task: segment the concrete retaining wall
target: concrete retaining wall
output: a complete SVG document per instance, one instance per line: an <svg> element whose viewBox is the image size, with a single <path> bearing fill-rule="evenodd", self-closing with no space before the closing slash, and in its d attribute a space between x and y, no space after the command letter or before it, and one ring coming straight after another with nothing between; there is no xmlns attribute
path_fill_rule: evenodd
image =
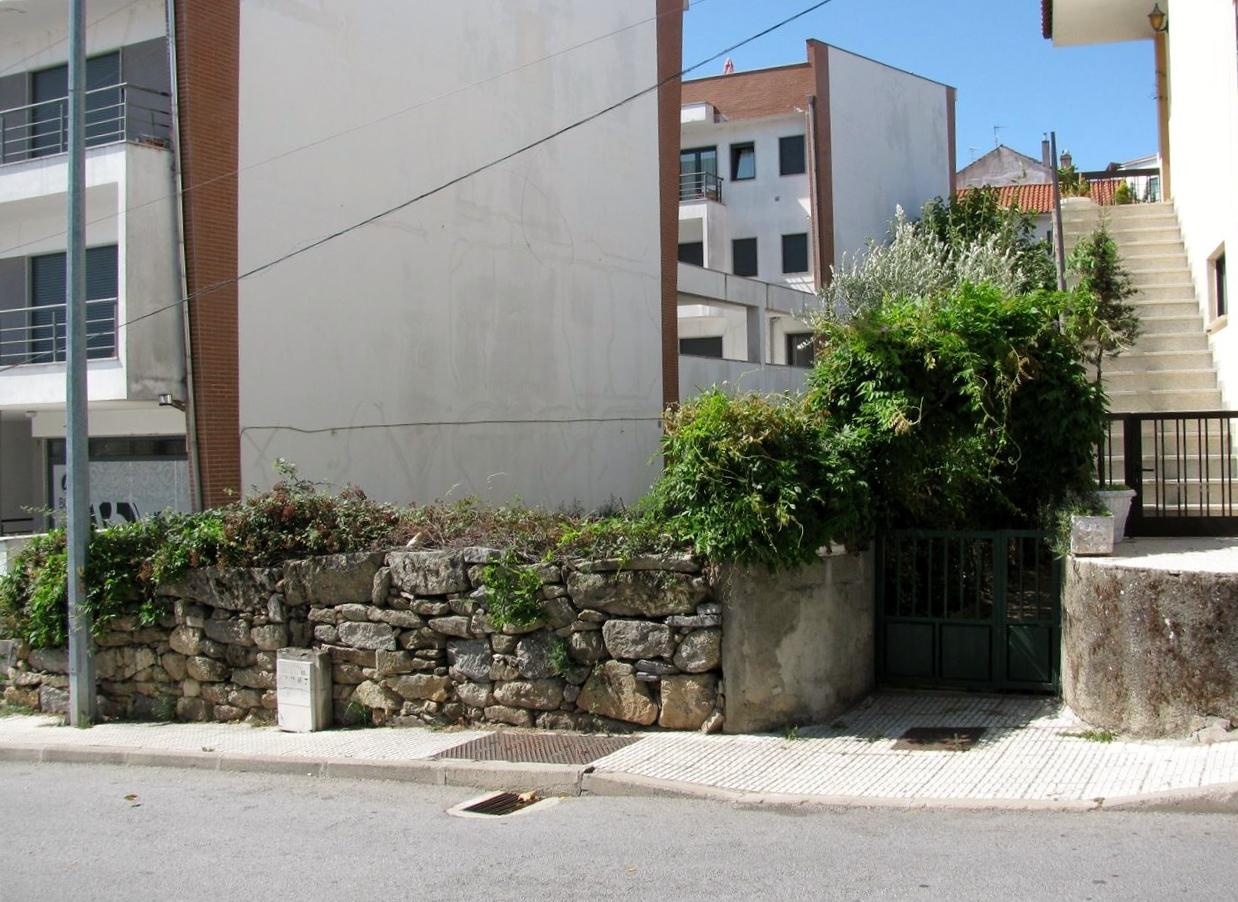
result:
<svg viewBox="0 0 1238 902"><path fill-rule="evenodd" d="M791 573L772 574L756 568L720 567L714 595L721 602L726 629L723 636L723 666L728 688L725 700L725 731L737 733L763 731L791 725L826 721L871 692L874 682L873 553L838 554Z"/></svg>
<svg viewBox="0 0 1238 902"><path fill-rule="evenodd" d="M1066 704L1091 724L1135 736L1152 737L1183 735L1203 726L1203 718L1220 717L1238 721L1238 573L1186 569L1191 565L1185 560L1172 569L1150 562L1145 567L1135 558L1070 559L1063 599L1063 693Z"/></svg>

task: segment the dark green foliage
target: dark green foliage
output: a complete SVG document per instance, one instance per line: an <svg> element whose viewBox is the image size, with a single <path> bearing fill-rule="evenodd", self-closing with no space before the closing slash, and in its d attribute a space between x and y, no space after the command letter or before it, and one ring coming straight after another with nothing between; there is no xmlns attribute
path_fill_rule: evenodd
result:
<svg viewBox="0 0 1238 902"><path fill-rule="evenodd" d="M1045 500L1091 485L1090 452L1099 437L1105 409L1104 393L1089 381L1076 345L1057 329L1065 298L1045 291L1005 299L995 288L968 286L955 295L933 302L891 299L847 324L824 326L819 336L823 350L811 378L809 401L820 417L825 445L853 462L862 483L872 487L873 511L880 527L984 528L1032 523Z"/></svg>
<svg viewBox="0 0 1238 902"><path fill-rule="evenodd" d="M1104 357L1115 356L1133 345L1142 330L1135 308L1125 301L1137 293L1131 276L1123 265L1115 242L1103 222L1096 230L1081 239L1069 256L1068 268L1080 280L1070 311L1072 336L1083 348L1089 362L1096 367L1096 380L1100 381Z"/></svg>
<svg viewBox="0 0 1238 902"><path fill-rule="evenodd" d="M1003 207L999 202L997 191L991 188L982 188L957 195L946 201L939 198L928 203L923 210L919 226L954 249L995 238L998 250L1010 254L1025 279L1021 288L1024 292L1057 287L1051 246L1047 240L1035 237L1035 214L1019 209L1017 205Z"/></svg>
<svg viewBox="0 0 1238 902"><path fill-rule="evenodd" d="M871 534L866 487L843 447L821 441L821 421L798 399L768 399L754 394L731 398L715 388L668 415L662 449L666 460L664 474L653 490L652 508L674 534L689 538L703 557L786 568L809 560L826 542L862 540Z"/></svg>
<svg viewBox="0 0 1238 902"><path fill-rule="evenodd" d="M508 550L499 559L488 564L483 569L483 578L490 621L499 629L530 626L541 618L544 612L541 596L542 580L516 553Z"/></svg>

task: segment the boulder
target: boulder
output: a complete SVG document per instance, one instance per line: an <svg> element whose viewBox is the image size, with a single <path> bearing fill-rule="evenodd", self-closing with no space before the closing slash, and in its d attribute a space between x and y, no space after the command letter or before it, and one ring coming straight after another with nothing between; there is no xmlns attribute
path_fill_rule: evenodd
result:
<svg viewBox="0 0 1238 902"><path fill-rule="evenodd" d="M658 708L651 696L647 685L637 680L632 667L616 661L608 661L595 668L583 688L577 700L577 706L586 712L616 720L648 726L653 724L658 718Z"/></svg>
<svg viewBox="0 0 1238 902"><path fill-rule="evenodd" d="M639 620L627 620L611 619L604 624L602 632L606 648L612 657L633 660L645 658L669 657L676 652L671 628L659 623Z"/></svg>
<svg viewBox="0 0 1238 902"><path fill-rule="evenodd" d="M217 642L227 645L253 645L253 640L250 634L250 625L245 621L238 618L230 618L228 619L213 619L206 621L205 632L207 637Z"/></svg>
<svg viewBox="0 0 1238 902"><path fill-rule="evenodd" d="M663 728L681 730L698 730L714 712L717 698L717 676L710 674L668 676L663 677L661 683L661 711L658 723Z"/></svg>
<svg viewBox="0 0 1238 902"><path fill-rule="evenodd" d="M288 605L334 606L351 603L366 604L371 601L375 577L383 562L384 555L380 552L363 552L357 553L328 555L287 563L284 569L284 595Z"/></svg>
<svg viewBox="0 0 1238 902"><path fill-rule="evenodd" d="M540 710L557 710L563 702L563 682L553 679L540 679L538 680L514 680L495 684L493 691L495 700L500 704L510 707Z"/></svg>
<svg viewBox="0 0 1238 902"><path fill-rule="evenodd" d="M722 634L720 629L702 629L687 633L674 654L674 665L686 673L701 673L718 668L721 662L721 646Z"/></svg>
<svg viewBox="0 0 1238 902"><path fill-rule="evenodd" d="M366 708L393 712L400 710L403 700L394 693L379 684L372 681L366 681L357 686L351 696L351 701Z"/></svg>
<svg viewBox="0 0 1238 902"><path fill-rule="evenodd" d="M687 574L663 571L625 571L614 573L583 573L575 570L569 574L567 585L574 605L578 608L590 608L613 615L655 617L693 614L699 602L706 597L708 590L705 579Z"/></svg>
<svg viewBox="0 0 1238 902"><path fill-rule="evenodd" d="M444 595L468 591L471 587L467 575L463 558L458 552L441 551L417 551L393 552L387 555L387 564L390 569L392 583L401 591L420 596L431 595Z"/></svg>
<svg viewBox="0 0 1238 902"><path fill-rule="evenodd" d="M251 632L252 640L257 647L265 651L275 651L288 645L288 630L282 623L272 623L267 625L254 627Z"/></svg>
<svg viewBox="0 0 1238 902"><path fill-rule="evenodd" d="M47 649L32 649L27 657L31 669L43 672L65 674L69 672L67 649Z"/></svg>
<svg viewBox="0 0 1238 902"><path fill-rule="evenodd" d="M347 646L361 649L394 651L397 647L395 633L391 626L383 623L357 622L350 621L339 624L337 628L339 642Z"/></svg>
<svg viewBox="0 0 1238 902"><path fill-rule="evenodd" d="M228 678L229 668L223 662L201 656L192 656L187 658L186 665L186 671L189 678L201 683L222 682Z"/></svg>
<svg viewBox="0 0 1238 902"><path fill-rule="evenodd" d="M517 644L515 655L520 675L527 679L546 679L554 676L558 673L551 661L552 652L558 643L564 641L547 632L540 632L523 637Z"/></svg>

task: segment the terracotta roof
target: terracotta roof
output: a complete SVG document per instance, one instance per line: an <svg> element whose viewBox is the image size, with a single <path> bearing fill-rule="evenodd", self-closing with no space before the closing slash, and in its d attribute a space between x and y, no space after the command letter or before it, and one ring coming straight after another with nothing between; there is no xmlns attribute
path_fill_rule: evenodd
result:
<svg viewBox="0 0 1238 902"><path fill-rule="evenodd" d="M1047 213L1053 211L1053 187L1051 183L1001 186L989 189L997 192L999 205L1006 207L1016 204L1023 211L1037 213ZM1090 181L1090 197L1097 205L1108 206L1114 204L1116 188L1124 179L1107 179ZM961 196L978 188L960 188L957 193Z"/></svg>

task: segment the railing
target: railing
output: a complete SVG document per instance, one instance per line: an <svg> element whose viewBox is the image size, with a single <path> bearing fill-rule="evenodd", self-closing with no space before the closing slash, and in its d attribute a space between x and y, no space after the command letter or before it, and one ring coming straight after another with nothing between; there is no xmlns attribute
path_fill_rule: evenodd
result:
<svg viewBox="0 0 1238 902"><path fill-rule="evenodd" d="M85 145L92 147L129 140L167 145L171 129L170 94L123 83L86 92ZM68 151L68 97L63 97L0 111L0 165L64 153Z"/></svg>
<svg viewBox="0 0 1238 902"><path fill-rule="evenodd" d="M1161 200L1160 182L1161 170L1155 167L1149 168L1112 169L1082 172L1081 175L1092 185L1105 182L1113 182L1115 192L1118 182L1126 182L1135 203L1156 202Z"/></svg>
<svg viewBox="0 0 1238 902"><path fill-rule="evenodd" d="M66 333L67 309L65 304L26 307L0 311L0 365L4 367L65 362L67 339ZM93 360L117 357L117 298L90 300L86 302L87 358Z"/></svg>
<svg viewBox="0 0 1238 902"><path fill-rule="evenodd" d="M1097 456L1098 478L1103 484L1123 484L1136 491L1126 529L1129 536L1238 535L1238 462L1234 444L1238 412L1224 411L1135 413L1112 415Z"/></svg>
<svg viewBox="0 0 1238 902"><path fill-rule="evenodd" d="M723 181L718 175L705 171L680 172L680 201L709 200L723 203Z"/></svg>

